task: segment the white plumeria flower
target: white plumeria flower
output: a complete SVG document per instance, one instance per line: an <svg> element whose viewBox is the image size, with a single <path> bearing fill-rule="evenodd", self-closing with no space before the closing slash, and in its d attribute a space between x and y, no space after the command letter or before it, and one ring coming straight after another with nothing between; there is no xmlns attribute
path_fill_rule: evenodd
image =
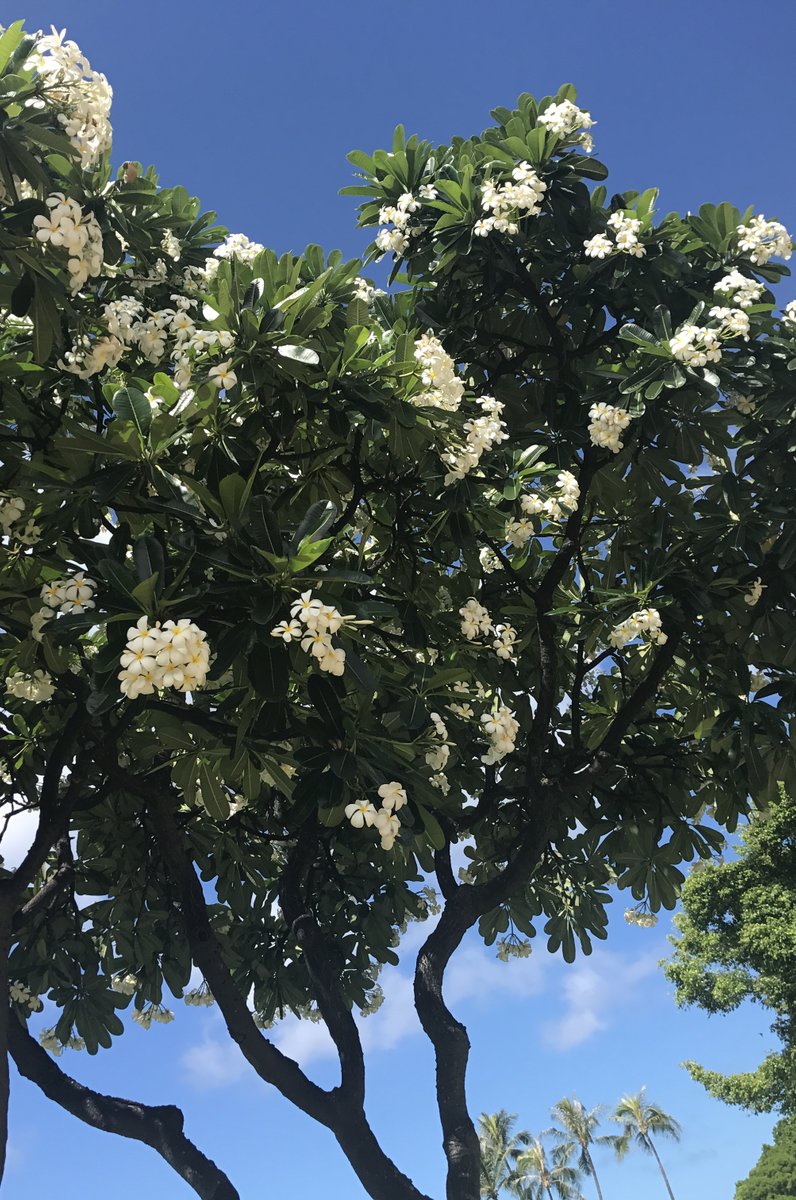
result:
<svg viewBox="0 0 796 1200"><path fill-rule="evenodd" d="M231 365L231 360L227 360L218 364L209 371L209 378L214 385L220 390L229 390L236 386L238 381L235 373Z"/></svg>
<svg viewBox="0 0 796 1200"><path fill-rule="evenodd" d="M378 794L382 801L382 808L386 810L399 810L403 805L407 803L407 796L405 790L401 784L395 781L380 785L377 790Z"/></svg>
<svg viewBox="0 0 796 1200"><path fill-rule="evenodd" d="M373 826L377 815L377 811L371 802L364 799L350 804L345 807L345 815L353 827L359 829Z"/></svg>
<svg viewBox="0 0 796 1200"><path fill-rule="evenodd" d="M283 620L271 630L271 636L280 638L287 643L302 637L304 632L298 621L294 620Z"/></svg>

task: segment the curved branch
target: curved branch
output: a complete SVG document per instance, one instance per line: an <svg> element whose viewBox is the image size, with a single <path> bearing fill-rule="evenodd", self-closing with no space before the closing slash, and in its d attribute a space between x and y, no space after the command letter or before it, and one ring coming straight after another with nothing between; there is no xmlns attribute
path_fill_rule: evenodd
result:
<svg viewBox="0 0 796 1200"><path fill-rule="evenodd" d="M314 846L306 834L302 834L297 845L289 856L279 892L280 903L284 917L302 951L313 986L319 1010L335 1044L340 1064L341 1076L339 1091L350 1105L362 1109L365 1095L365 1070L361 1039L350 1008L344 1002L339 984L341 963L333 961L337 957L327 943L302 889L306 883Z"/></svg>
<svg viewBox="0 0 796 1200"><path fill-rule="evenodd" d="M12 1017L9 1030L9 1049L20 1074L35 1083L47 1097L87 1124L104 1131L140 1141L154 1148L188 1184L202 1200L240 1200L238 1192L224 1173L189 1140L183 1131L184 1115L174 1106L151 1106L102 1094L79 1083L62 1070L16 1018Z"/></svg>
<svg viewBox="0 0 796 1200"><path fill-rule="evenodd" d="M202 972L225 1020L229 1033L258 1075L279 1090L286 1098L322 1124L330 1126L333 1114L331 1095L310 1080L295 1061L284 1054L261 1033L225 962L221 945L211 925L201 885L185 846L184 836L175 819L174 800L167 790L155 786L151 778L140 783L128 777L125 784L147 803L157 837L160 851L179 900L182 918L193 959Z"/></svg>
<svg viewBox="0 0 796 1200"><path fill-rule="evenodd" d="M443 1132L443 1145L448 1165L446 1192L448 1200L477 1200L480 1194L480 1147L477 1133L468 1110L465 1083L470 1044L466 1028L448 1009L442 993L444 974L450 960L466 933L482 915L506 899L527 877L541 857L549 837L551 810L541 796L536 796L536 809L515 856L498 875L482 884L459 886L448 899L439 922L418 953L414 983L415 1006L422 1026L435 1050L437 1103Z"/></svg>
<svg viewBox="0 0 796 1200"><path fill-rule="evenodd" d="M335 1039L342 1036L341 1067L354 1101L343 1086L328 1093L309 1079L296 1062L283 1053L261 1033L224 960L222 947L211 926L202 888L187 851L184 836L175 818L173 798L167 790L153 790L151 777L144 785L129 779L126 784L146 800L162 854L178 896L184 924L193 959L202 971L223 1016L230 1034L258 1075L304 1112L331 1130L365 1189L379 1200L428 1200L384 1153L367 1121L362 1104L364 1097L364 1076L358 1032L354 1025L355 1047L351 1041L352 1015L340 1012L343 1005L332 982L329 965L320 966L312 921L306 922L306 906L298 903L298 927L322 979L323 1006L321 1010Z"/></svg>
<svg viewBox="0 0 796 1200"><path fill-rule="evenodd" d="M607 757L618 750L625 735L642 714L645 707L656 695L658 688L674 658L682 636L680 632L670 633L666 642L657 653L649 670L617 712L600 744L594 749L588 769L589 775L599 773Z"/></svg>

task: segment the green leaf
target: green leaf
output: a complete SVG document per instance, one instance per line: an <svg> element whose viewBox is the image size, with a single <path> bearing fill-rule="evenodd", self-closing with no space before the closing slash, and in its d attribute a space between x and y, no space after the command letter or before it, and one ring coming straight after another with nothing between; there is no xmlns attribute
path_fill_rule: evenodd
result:
<svg viewBox="0 0 796 1200"><path fill-rule="evenodd" d="M136 585L136 579L131 572L112 558L108 557L102 559L97 565L97 570L109 584L114 592L132 602L134 607L138 607L134 593Z"/></svg>
<svg viewBox="0 0 796 1200"><path fill-rule="evenodd" d="M277 346L277 353L281 356L297 362L309 365L317 365L320 360L317 352L309 348L291 344L285 344Z"/></svg>
<svg viewBox="0 0 796 1200"><path fill-rule="evenodd" d="M152 423L152 411L149 402L144 393L134 387L124 387L114 392L111 403L118 419L133 421L142 439L146 437Z"/></svg>
<svg viewBox="0 0 796 1200"><path fill-rule="evenodd" d="M229 815L230 805L229 796L218 777L214 766L200 759L197 775L198 799L200 795L202 805L211 817L217 820L225 820Z"/></svg>
<svg viewBox="0 0 796 1200"><path fill-rule="evenodd" d="M0 39L0 73L4 70L12 56L22 41L24 36L23 30L24 20L18 20L5 29Z"/></svg>
<svg viewBox="0 0 796 1200"><path fill-rule="evenodd" d="M313 673L307 681L307 690L310 700L320 715L327 728L339 738L344 734L344 724L343 713L337 688L328 676Z"/></svg>
<svg viewBox="0 0 796 1200"><path fill-rule="evenodd" d="M261 642L253 646L249 655L247 667L249 680L259 695L268 700L283 700L287 695L290 676L288 651L283 645L272 646Z"/></svg>
<svg viewBox="0 0 796 1200"><path fill-rule="evenodd" d="M296 552L304 539L317 539L327 530L334 520L337 513L337 506L328 499L311 504L292 537L289 548L290 553Z"/></svg>
<svg viewBox="0 0 796 1200"><path fill-rule="evenodd" d="M292 573L297 573L309 566L319 558L332 543L332 539L324 539L316 540L310 538L301 543L297 551L289 560L289 566Z"/></svg>
<svg viewBox="0 0 796 1200"><path fill-rule="evenodd" d="M219 494L226 518L231 521L236 521L240 518L245 502L247 490L246 480L239 474L235 473L229 475L222 479L219 485Z"/></svg>
<svg viewBox="0 0 796 1200"><path fill-rule="evenodd" d="M144 535L134 543L132 552L137 575L140 581L148 580L154 575L158 576L158 595L162 591L165 580L165 556L160 542L155 538L149 535Z"/></svg>

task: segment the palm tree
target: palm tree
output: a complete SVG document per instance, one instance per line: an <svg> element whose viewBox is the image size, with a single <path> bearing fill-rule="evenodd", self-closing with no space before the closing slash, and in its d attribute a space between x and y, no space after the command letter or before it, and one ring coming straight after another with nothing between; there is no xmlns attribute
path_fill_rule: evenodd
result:
<svg viewBox="0 0 796 1200"><path fill-rule="evenodd" d="M681 1128L677 1121L657 1105L647 1102L645 1096L646 1086L637 1094L622 1097L612 1118L622 1125L622 1132L616 1142L617 1155L621 1160L632 1142L646 1152L653 1155L660 1169L670 1200L675 1200L670 1184L654 1143L652 1135L668 1137L678 1141L681 1135Z"/></svg>
<svg viewBox="0 0 796 1200"><path fill-rule="evenodd" d="M548 1161L545 1148L539 1138L530 1138L526 1148L517 1155L515 1180L511 1185L513 1193L520 1200L554 1200L554 1195L560 1200L583 1200L579 1187L580 1171L568 1165L569 1152L566 1147L555 1147L552 1153L552 1161Z"/></svg>
<svg viewBox="0 0 796 1200"><path fill-rule="evenodd" d="M529 1135L523 1132L511 1133L516 1117L502 1109L493 1114L482 1114L479 1121L479 1137L481 1149L481 1196L493 1200L498 1200L502 1189L512 1187L515 1179L514 1162L521 1149L529 1141Z"/></svg>
<svg viewBox="0 0 796 1200"><path fill-rule="evenodd" d="M609 1146L615 1149L619 1139L619 1135L607 1135L595 1136L595 1132L599 1125L604 1106L599 1106L588 1111L579 1099L573 1097L572 1099L564 1098L554 1105L551 1114L560 1127L554 1127L545 1132L557 1139L557 1146L566 1151L566 1159L570 1158L574 1153L578 1153L577 1165L581 1172L593 1178L599 1200L604 1199L590 1149L592 1145Z"/></svg>

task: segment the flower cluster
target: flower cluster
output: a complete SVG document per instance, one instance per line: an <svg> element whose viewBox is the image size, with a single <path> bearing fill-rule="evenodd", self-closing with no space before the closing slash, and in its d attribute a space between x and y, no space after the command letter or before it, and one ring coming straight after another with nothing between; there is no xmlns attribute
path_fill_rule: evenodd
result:
<svg viewBox="0 0 796 1200"><path fill-rule="evenodd" d="M450 747L448 743L448 729L439 713L434 712L429 715L433 725L433 735L439 744L432 747L425 753L425 761L435 775L444 772L450 756Z"/></svg>
<svg viewBox="0 0 796 1200"><path fill-rule="evenodd" d="M496 956L499 961L508 962L510 958L526 958L530 956L532 952L532 946L529 940L525 939L520 939L515 936L509 937L499 938L496 943L498 948Z"/></svg>
<svg viewBox="0 0 796 1200"><path fill-rule="evenodd" d="M459 408L464 391L464 383L456 376L453 359L445 352L441 342L430 334L425 334L415 341L414 356L422 370L422 381L427 390L412 398L415 404L442 408L447 411L455 411Z"/></svg>
<svg viewBox="0 0 796 1200"><path fill-rule="evenodd" d="M492 644L498 658L513 662L517 662L514 654L517 633L516 629L509 624L500 624L494 627L495 639Z"/></svg>
<svg viewBox="0 0 796 1200"><path fill-rule="evenodd" d="M359 299L370 305L377 298L386 294L383 290L376 287L363 277L358 276L353 281L354 292L353 293L354 299Z"/></svg>
<svg viewBox="0 0 796 1200"><path fill-rule="evenodd" d="M335 607L326 605L319 599L314 598L308 589L290 606L291 620L281 622L271 630L271 636L277 637L288 643L300 639L302 649L316 659L320 670L341 677L345 669L345 650L334 646L331 637L353 618L343 616Z"/></svg>
<svg viewBox="0 0 796 1200"><path fill-rule="evenodd" d="M751 415L756 410L756 402L752 397L732 391L727 393L727 398L729 405L744 415Z"/></svg>
<svg viewBox="0 0 796 1200"><path fill-rule="evenodd" d="M720 326L716 333L719 338L727 338L740 337L748 341L750 329L750 319L748 314L740 308L733 308L721 306L715 306L709 310L709 316L720 322Z"/></svg>
<svg viewBox="0 0 796 1200"><path fill-rule="evenodd" d="M624 918L627 923L642 928L651 928L657 925L658 921L657 915L637 909L627 909L624 914Z"/></svg>
<svg viewBox="0 0 796 1200"><path fill-rule="evenodd" d="M23 519L26 507L25 503L20 497L12 496L4 497L0 496L0 530L4 537L13 537L16 541L26 545L33 545L40 539L41 531L33 519L28 519L24 526L20 528L20 524Z"/></svg>
<svg viewBox="0 0 796 1200"><path fill-rule="evenodd" d="M714 293L729 297L734 305L743 309L750 307L760 299L764 290L764 285L755 280L744 275L734 268L714 285Z"/></svg>
<svg viewBox="0 0 796 1200"><path fill-rule="evenodd" d="M211 1007L214 1003L214 998L208 989L206 984L202 984L199 988L194 989L185 993L184 998L185 1004L189 1006L202 1007Z"/></svg>
<svg viewBox="0 0 796 1200"><path fill-rule="evenodd" d="M48 672L39 669L30 674L26 674L17 670L8 675L6 679L6 689L7 693L17 698L37 703L48 701L54 695L56 688Z"/></svg>
<svg viewBox="0 0 796 1200"><path fill-rule="evenodd" d="M0 525L5 535L9 534L11 527L21 519L25 510L25 503L21 498L12 496L0 498Z"/></svg>
<svg viewBox="0 0 796 1200"><path fill-rule="evenodd" d="M570 100L565 100L559 103L552 103L539 115L538 122L558 137L567 137L578 130L591 128L595 123L589 112L581 109Z"/></svg>
<svg viewBox="0 0 796 1200"><path fill-rule="evenodd" d="M646 637L651 643L662 645L668 640L661 627L662 622L658 610L651 608L636 611L614 628L609 636L610 645L617 649L621 649L629 643L637 639Z"/></svg>
<svg viewBox="0 0 796 1200"><path fill-rule="evenodd" d="M395 205L383 205L379 213L379 223L387 227L378 232L375 241L377 247L383 254L391 251L397 255L402 255L408 247L410 234L409 226L410 216L420 207L419 203L411 193L404 193L398 199Z"/></svg>
<svg viewBox="0 0 796 1200"><path fill-rule="evenodd" d="M17 981L9 983L9 998L11 1002L26 1008L32 1012L38 1012L43 1010L43 1004L39 997L33 993L23 984Z"/></svg>
<svg viewBox="0 0 796 1200"><path fill-rule="evenodd" d="M757 577L753 582L748 590L743 597L745 602L749 606L754 608L761 598L766 585L763 584L761 578Z"/></svg>
<svg viewBox="0 0 796 1200"><path fill-rule="evenodd" d="M590 422L588 430L592 444L599 447L608 449L617 454L622 449L624 444L621 439L621 435L631 422L631 415L626 409L601 402L596 402L591 407L589 411Z"/></svg>
<svg viewBox="0 0 796 1200"><path fill-rule="evenodd" d="M110 148L112 137L110 121L112 90L105 76L91 69L90 64L74 41L64 41L65 30L58 32L52 26L52 34L38 38L28 64L35 69L46 87L48 100L58 110L57 119L80 155L82 167L89 168Z"/></svg>
<svg viewBox="0 0 796 1200"><path fill-rule="evenodd" d="M641 258L647 253L639 239L642 223L640 219L626 215L622 212L613 212L606 223L615 238L612 242L607 233L599 233L584 242L584 250L586 257L603 259L615 253L622 253Z"/></svg>
<svg viewBox="0 0 796 1200"><path fill-rule="evenodd" d="M44 584L41 590L41 597L47 610L59 610L62 614L81 613L95 607L93 597L97 584L81 571L71 576Z"/></svg>
<svg viewBox="0 0 796 1200"><path fill-rule="evenodd" d="M509 435L501 416L504 407L503 403L489 396L484 396L476 401L484 415L465 422L463 427L466 437L466 443L461 449L444 451L441 456L444 463L448 469L443 481L445 487L462 479L478 465L483 454L492 450L494 446L508 439Z"/></svg>
<svg viewBox="0 0 796 1200"><path fill-rule="evenodd" d="M693 368L700 368L720 361L721 355L719 336L716 331L691 324L687 324L679 328L669 342L669 349L675 359Z"/></svg>
<svg viewBox="0 0 796 1200"><path fill-rule="evenodd" d="M783 311L782 322L784 325L790 329L796 329L796 300L793 300L787 303Z"/></svg>
<svg viewBox="0 0 796 1200"><path fill-rule="evenodd" d="M128 995L134 995L138 986L138 980L136 976L131 974L124 975L118 974L111 978L111 988L119 994Z"/></svg>
<svg viewBox="0 0 796 1200"><path fill-rule="evenodd" d="M459 614L462 618L461 625L461 632L469 642L481 635L488 635L492 629L492 621L487 609L480 604L475 598L470 598L459 610Z"/></svg>
<svg viewBox="0 0 796 1200"><path fill-rule="evenodd" d="M496 185L494 181L488 180L481 186L481 204L483 211L492 214L477 221L473 231L476 236L486 236L494 230L512 235L519 231L518 221L524 217L533 216L539 213L547 187L527 161L522 161L512 172L512 181Z"/></svg>
<svg viewBox="0 0 796 1200"><path fill-rule="evenodd" d="M134 1009L132 1013L133 1020L143 1028L149 1030L153 1021L157 1023L167 1024L174 1020L174 1013L160 1005L153 1004L142 1010Z"/></svg>
<svg viewBox="0 0 796 1200"><path fill-rule="evenodd" d="M234 260L251 265L264 249L263 245L252 241L245 235L241 233L227 235L222 243L214 249L213 256L206 259L203 274L205 282L211 282L216 273L221 260Z"/></svg>
<svg viewBox="0 0 796 1200"><path fill-rule="evenodd" d="M480 719L483 731L487 735L490 744L487 753L481 756L481 762L488 766L497 763L515 750L517 732L519 731L519 723L514 717L513 713L506 706L498 706L495 711L483 714Z"/></svg>
<svg viewBox="0 0 796 1200"><path fill-rule="evenodd" d="M506 538L516 548L522 548L534 535L535 531L530 518L539 515L551 521L560 521L577 508L580 495L580 486L575 476L570 471L563 471L558 474L556 484L559 494L544 499L537 492L526 492L520 498L520 504L523 515L521 519L508 521L506 529Z"/></svg>
<svg viewBox="0 0 796 1200"><path fill-rule="evenodd" d="M382 850L391 850L401 826L397 813L407 801L405 789L396 781L379 785L378 794L381 800L381 806L378 810L369 800L362 800L345 806L345 815L354 828L375 827L380 834Z"/></svg>
<svg viewBox="0 0 796 1200"><path fill-rule="evenodd" d="M231 332L223 330L200 329L190 311L196 301L177 293L171 296L175 306L145 314L143 304L133 297L123 297L105 304L101 316L108 330L108 336L93 339L86 335L77 340L60 365L80 378L86 378L116 364L127 351L136 348L153 365L159 364L165 356L170 342L169 356L173 367L173 381L180 390L186 390L191 382L195 360L199 355L217 351L228 351L235 341ZM210 380L218 387L232 387L237 381L226 361L210 371ZM217 381L219 375L231 376L226 383Z"/></svg>
<svg viewBox="0 0 796 1200"><path fill-rule="evenodd" d="M55 1057L60 1057L65 1049L80 1051L85 1050L85 1043L83 1039L75 1035L70 1035L64 1043L59 1038L54 1027L41 1030L39 1034L39 1044Z"/></svg>
<svg viewBox="0 0 796 1200"><path fill-rule="evenodd" d="M103 246L101 229L92 213L85 213L77 201L59 192L48 196L45 202L50 212L46 215L37 215L33 220L36 238L42 245L65 249L68 256L67 268L70 276L69 288L72 293L76 293L88 279L100 275L103 263Z"/></svg>
<svg viewBox="0 0 796 1200"><path fill-rule="evenodd" d="M767 220L764 216L760 215L752 218L748 225L739 225L737 231L739 236L738 247L740 251L748 254L752 262L757 265L764 265L772 258L777 256L787 260L792 256L792 242L787 229L780 222Z"/></svg>
<svg viewBox="0 0 796 1200"><path fill-rule="evenodd" d="M189 620L167 621L162 625L159 621L150 626L148 617L142 616L134 626L128 628L126 648L120 659L121 670L116 677L120 680L122 693L131 699L170 687L185 694L203 687L209 668L209 650L205 632Z"/></svg>

